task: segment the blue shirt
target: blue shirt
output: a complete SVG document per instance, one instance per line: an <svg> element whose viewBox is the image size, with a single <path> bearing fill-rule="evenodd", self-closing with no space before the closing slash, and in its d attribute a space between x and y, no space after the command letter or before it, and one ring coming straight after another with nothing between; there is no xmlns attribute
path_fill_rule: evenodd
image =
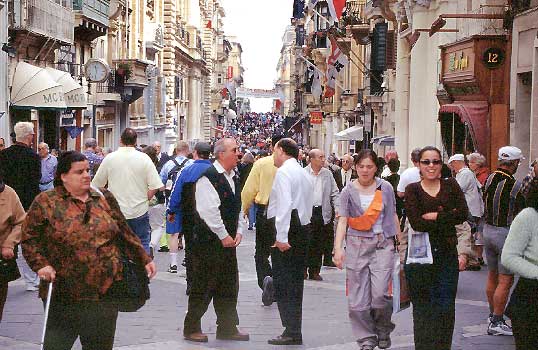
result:
<svg viewBox="0 0 538 350"><path fill-rule="evenodd" d="M162 182L166 185L168 178L169 173L176 165L172 159L165 163L165 164L161 170L160 175ZM185 159L187 159L185 156L179 155L175 157L176 162L180 165L182 164ZM183 169L194 162L191 158L184 164Z"/></svg>
<svg viewBox="0 0 538 350"><path fill-rule="evenodd" d="M53 181L58 163L57 158L49 154L47 158L41 159L41 175L40 184L47 184Z"/></svg>
<svg viewBox="0 0 538 350"><path fill-rule="evenodd" d="M103 157L99 156L92 151L87 150L81 153L88 159L90 170L90 175L92 179L95 174L95 167L101 164Z"/></svg>

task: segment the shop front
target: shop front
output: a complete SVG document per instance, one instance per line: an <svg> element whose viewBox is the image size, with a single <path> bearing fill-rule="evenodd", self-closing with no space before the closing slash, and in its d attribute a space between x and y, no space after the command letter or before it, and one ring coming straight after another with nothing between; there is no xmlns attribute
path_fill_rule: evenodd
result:
<svg viewBox="0 0 538 350"><path fill-rule="evenodd" d="M477 35L457 42L441 46L441 81L445 91L438 91L439 109L439 119L444 150L449 156L456 153L468 154L472 152L479 152L485 155L490 166L495 166L497 159L497 149L509 143L509 82L510 66L507 40L505 36L483 36Z"/></svg>

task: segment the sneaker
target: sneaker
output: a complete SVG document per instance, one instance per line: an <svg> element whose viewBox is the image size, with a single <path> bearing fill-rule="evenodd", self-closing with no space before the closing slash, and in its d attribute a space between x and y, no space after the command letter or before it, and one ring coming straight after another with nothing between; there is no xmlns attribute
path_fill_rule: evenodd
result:
<svg viewBox="0 0 538 350"><path fill-rule="evenodd" d="M487 334L490 335L498 335L513 336L512 327L510 327L504 320L494 323L490 323L488 327Z"/></svg>
<svg viewBox="0 0 538 350"><path fill-rule="evenodd" d="M494 314L490 313L487 319L488 325L492 323L493 321L493 315Z"/></svg>
<svg viewBox="0 0 538 350"><path fill-rule="evenodd" d="M387 349L391 347L391 341L390 337L386 338L379 338L378 341L378 347L381 349Z"/></svg>
<svg viewBox="0 0 538 350"><path fill-rule="evenodd" d="M177 265L169 265L168 272L171 273L176 273L178 272Z"/></svg>

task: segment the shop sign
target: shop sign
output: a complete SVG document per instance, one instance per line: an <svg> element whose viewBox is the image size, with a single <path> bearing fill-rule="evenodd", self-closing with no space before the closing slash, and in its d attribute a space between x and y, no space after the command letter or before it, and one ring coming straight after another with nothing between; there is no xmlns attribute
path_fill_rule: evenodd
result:
<svg viewBox="0 0 538 350"><path fill-rule="evenodd" d="M313 124L322 124L323 118L323 112L319 111L312 111L314 112L310 112L310 123Z"/></svg>
<svg viewBox="0 0 538 350"><path fill-rule="evenodd" d="M482 60L486 67L490 69L494 69L499 67L504 63L505 55L503 50L499 48L489 48L484 51L482 58Z"/></svg>
<svg viewBox="0 0 538 350"><path fill-rule="evenodd" d="M458 53L454 52L449 54L448 70L451 72L460 71L466 70L469 66L469 56L463 51L462 51Z"/></svg>

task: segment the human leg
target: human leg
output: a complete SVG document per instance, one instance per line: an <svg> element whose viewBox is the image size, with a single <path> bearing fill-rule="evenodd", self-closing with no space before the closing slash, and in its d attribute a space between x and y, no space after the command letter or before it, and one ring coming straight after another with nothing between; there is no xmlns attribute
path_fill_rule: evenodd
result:
<svg viewBox="0 0 538 350"><path fill-rule="evenodd" d="M500 273L498 276L498 283L493 296L493 312L494 316L496 315L503 316L504 312L508 299L512 285L513 285L514 277L513 275L506 275Z"/></svg>
<svg viewBox="0 0 538 350"><path fill-rule="evenodd" d="M236 254L235 249L231 248L226 249L219 246L217 255L220 256L213 267L216 282L214 286L213 303L217 319L218 331L222 333L227 333L234 332L239 322L237 311L237 300L239 288L239 280Z"/></svg>
<svg viewBox="0 0 538 350"><path fill-rule="evenodd" d="M199 333L202 331L201 326L201 319L207 310L212 298L210 268L207 259L207 253L205 253L203 248L197 247L193 247L190 256L190 262L192 270L192 277L190 282L191 286L188 301L188 306L187 313L184 320L184 328L183 332L185 336L195 333Z"/></svg>
<svg viewBox="0 0 538 350"><path fill-rule="evenodd" d="M82 309L81 316L80 339L83 350L111 350L113 347L116 328L116 324L118 315L118 310L117 306L110 302L83 302L81 308Z"/></svg>
<svg viewBox="0 0 538 350"><path fill-rule="evenodd" d="M80 311L76 304L72 303L64 303L58 302L54 297L50 305L48 317L45 334L44 346L44 350L60 350L71 349L80 332Z"/></svg>
<svg viewBox="0 0 538 350"><path fill-rule="evenodd" d="M142 245L147 253L150 254L149 244L150 246L150 241L151 229L149 221L149 217L148 213L146 213L139 217L126 220L129 226L141 241Z"/></svg>
<svg viewBox="0 0 538 350"><path fill-rule="evenodd" d="M34 291L38 290L39 285L40 281L37 273L32 270L27 263L22 253L22 247L19 247L18 253L17 264L20 272L26 284L26 291Z"/></svg>
<svg viewBox="0 0 538 350"><path fill-rule="evenodd" d="M255 261L257 277L259 287L263 290L263 282L266 276L272 276L272 269L269 261L269 257L271 253L271 247L275 241L274 228L274 224L273 220L268 220L264 214L265 206L257 206L256 219L256 224L255 253L254 257Z"/></svg>
<svg viewBox="0 0 538 350"><path fill-rule="evenodd" d="M2 316L5 303L7 298L8 288L8 282L0 282L0 323L2 320Z"/></svg>
<svg viewBox="0 0 538 350"><path fill-rule="evenodd" d="M323 220L321 207L314 207L311 220L309 227L309 237L307 257L307 262L309 277L311 279L321 280L319 275L322 263L323 246L325 243L325 227Z"/></svg>
<svg viewBox="0 0 538 350"><path fill-rule="evenodd" d="M148 212L149 217L149 221L151 229L151 239L150 243L151 247L155 248L159 248L159 244L161 237L164 232L165 226L166 207L162 204L158 204L151 207Z"/></svg>

